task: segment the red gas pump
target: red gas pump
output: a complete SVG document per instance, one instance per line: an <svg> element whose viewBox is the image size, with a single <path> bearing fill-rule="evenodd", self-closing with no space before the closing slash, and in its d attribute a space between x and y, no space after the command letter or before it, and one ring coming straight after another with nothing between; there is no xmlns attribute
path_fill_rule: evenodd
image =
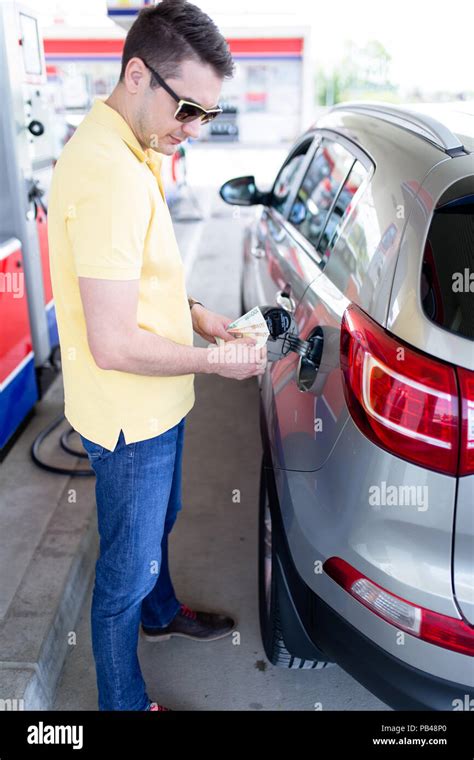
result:
<svg viewBox="0 0 474 760"><path fill-rule="evenodd" d="M12 434L27 416L37 399L37 392L33 356L33 347L26 299L24 295L25 286L23 260L20 241L15 238L0 239L0 309L1 319L0 344L0 452Z"/></svg>
<svg viewBox="0 0 474 760"><path fill-rule="evenodd" d="M13 0L3 0L0 4L0 159L0 290L0 456L41 395L42 382L58 339L49 271L45 207L41 198L40 177L53 166L55 144L51 120L54 114L48 99L46 71L42 41L35 12Z"/></svg>

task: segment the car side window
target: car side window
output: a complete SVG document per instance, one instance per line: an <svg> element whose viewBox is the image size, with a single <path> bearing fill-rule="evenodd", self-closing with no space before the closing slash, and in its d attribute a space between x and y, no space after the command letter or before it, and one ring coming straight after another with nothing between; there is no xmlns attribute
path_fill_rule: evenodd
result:
<svg viewBox="0 0 474 760"><path fill-rule="evenodd" d="M378 286L387 261L397 248L398 242L397 228L392 222L382 232L370 184L364 184L362 194L358 197L352 212L346 216L339 232L337 242L333 242L325 271L326 275L337 288L351 301L361 304L371 303Z"/></svg>
<svg viewBox="0 0 474 760"><path fill-rule="evenodd" d="M287 200L292 189L300 166L305 157L312 142L311 138L302 143L288 159L280 170L275 181L272 192L272 199L271 206L283 214L284 213Z"/></svg>
<svg viewBox="0 0 474 760"><path fill-rule="evenodd" d="M310 243L317 247L333 202L355 159L344 147L335 142L323 139L309 166L290 211L289 220Z"/></svg>
<svg viewBox="0 0 474 760"><path fill-rule="evenodd" d="M324 267L328 260L339 238L344 222L352 208L354 197L364 181L367 175L367 171L361 162L356 160L337 198L323 231L318 244L318 251L322 256L321 266Z"/></svg>

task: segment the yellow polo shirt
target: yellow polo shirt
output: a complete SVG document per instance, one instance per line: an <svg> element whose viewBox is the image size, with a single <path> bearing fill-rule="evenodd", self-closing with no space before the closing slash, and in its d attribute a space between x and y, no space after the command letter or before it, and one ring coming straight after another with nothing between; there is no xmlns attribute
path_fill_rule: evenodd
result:
<svg viewBox="0 0 474 760"><path fill-rule="evenodd" d="M114 449L122 428L127 443L148 439L167 430L179 422L194 405L194 374L174 376L154 376L99 369L89 349L78 276L116 280L139 279L138 327L185 345L193 345L192 319L187 299L184 270L162 184L160 171L162 156L152 149L143 150L125 120L112 107L97 99L91 109L64 148L54 170L49 196L48 229L51 274L60 342L65 399L65 417L79 433L110 450Z"/></svg>

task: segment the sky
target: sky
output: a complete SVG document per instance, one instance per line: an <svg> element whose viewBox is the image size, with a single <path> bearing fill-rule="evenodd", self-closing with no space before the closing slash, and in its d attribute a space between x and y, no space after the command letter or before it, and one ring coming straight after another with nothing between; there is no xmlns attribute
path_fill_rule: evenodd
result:
<svg viewBox="0 0 474 760"><path fill-rule="evenodd" d="M391 79L403 87L416 86L430 91L439 90L461 91L465 89L474 90L474 66L472 56L474 21L474 3L461 0L453 6L453 12L426 0L397 0L391 3L381 3L374 0L338 0L338 2L316 3L312 0L223 0L194 0L195 4L211 15L219 26L235 18L237 8L248 24L255 13L266 14L269 25L283 20L310 25L312 33L312 57L315 65L321 65L328 73L340 57L344 39L352 39L362 46L368 39L376 39L382 42L392 57ZM63 16L65 23L107 25L105 0L35 0L34 7L48 16ZM117 0L117 4L126 5L128 0Z"/></svg>

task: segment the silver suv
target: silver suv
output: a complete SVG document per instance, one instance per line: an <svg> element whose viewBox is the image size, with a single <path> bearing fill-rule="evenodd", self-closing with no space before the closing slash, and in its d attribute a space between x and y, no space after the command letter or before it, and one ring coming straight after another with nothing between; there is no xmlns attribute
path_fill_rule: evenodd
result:
<svg viewBox="0 0 474 760"><path fill-rule="evenodd" d="M291 316L292 340L282 342L260 382L262 444L259 559L260 622L265 651L272 664L295 668L320 668L334 661L394 709L473 710L474 698L474 115L447 112L441 119L400 106L358 102L334 106L296 142L269 192L259 191L252 176L228 180L219 191L226 203L259 206L257 218L246 231L242 280L242 311L257 306Z"/></svg>

